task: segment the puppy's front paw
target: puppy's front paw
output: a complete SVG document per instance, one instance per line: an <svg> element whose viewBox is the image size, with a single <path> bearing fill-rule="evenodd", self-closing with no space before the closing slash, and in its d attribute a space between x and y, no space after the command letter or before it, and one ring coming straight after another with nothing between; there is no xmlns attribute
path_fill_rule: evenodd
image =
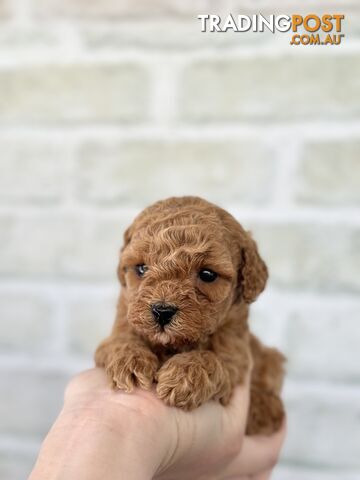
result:
<svg viewBox="0 0 360 480"><path fill-rule="evenodd" d="M160 369L157 373L156 378L158 382L156 391L158 396L169 406L174 406L188 410L192 410L214 397L218 396L221 388L221 367L217 361L212 356L202 352L197 355L190 352L176 355L168 360Z"/></svg>
<svg viewBox="0 0 360 480"><path fill-rule="evenodd" d="M146 349L132 348L120 350L108 365L106 369L107 374L111 380L114 388L118 388L130 392L132 391L134 387L138 386L144 389L150 389L153 383L159 364L156 355Z"/></svg>

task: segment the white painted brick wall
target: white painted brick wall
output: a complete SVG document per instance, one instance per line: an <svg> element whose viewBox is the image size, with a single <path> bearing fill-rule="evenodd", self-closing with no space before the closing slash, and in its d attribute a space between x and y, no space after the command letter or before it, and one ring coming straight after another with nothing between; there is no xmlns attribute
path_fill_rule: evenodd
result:
<svg viewBox="0 0 360 480"><path fill-rule="evenodd" d="M256 334L284 350L289 360L285 394L288 410L289 436L274 480L358 480L360 476L360 298L360 27L360 9L357 1L316 0L296 1L199 0L165 1L0 0L0 479L21 480L27 477L41 440L60 408L64 386L73 373L92 365L92 351L112 325L118 288L115 271L123 230L140 209L153 200L173 194L199 194L228 208L254 235L270 268L271 280L267 291L254 306L251 323ZM201 34L196 13L254 13L259 9L265 13L346 12L346 43L340 47L290 48L288 35L254 34Z"/></svg>
<svg viewBox="0 0 360 480"><path fill-rule="evenodd" d="M360 178L359 159L360 143L358 138L350 139L345 141L336 139L332 141L323 142L321 141L311 142L305 145L301 154L301 158L298 169L298 176L297 197L298 201L305 204L334 205L347 205L358 204L360 200ZM331 189L331 195L328 194Z"/></svg>
<svg viewBox="0 0 360 480"><path fill-rule="evenodd" d="M78 191L82 201L115 204L121 202L129 202L141 205L155 201L159 196L159 190L164 197L179 194L190 194L196 190L200 196L207 196L210 189L215 202L234 202L263 203L270 198L272 181L275 172L274 155L265 144L249 140L239 141L235 139L210 141L208 138L203 140L187 139L167 140L162 137L156 140L145 140L139 139L129 142L119 142L113 145L109 142L104 146L103 142L85 144L81 151L78 166ZM142 166L140 179L138 175L138 164ZM258 173L251 177L254 170ZM224 191L224 184L228 187ZM146 181L151 177L151 182Z"/></svg>
<svg viewBox="0 0 360 480"><path fill-rule="evenodd" d="M122 121L126 122L141 121L146 117L147 109L147 79L141 67L136 65L124 63L117 65L102 63L94 65L88 64L82 64L57 66L50 63L42 65L4 68L0 78L0 90L5 93L0 99L0 120L11 123L34 122L45 122L49 124L56 122L77 122L86 121L90 122L99 121L107 122Z"/></svg>
<svg viewBox="0 0 360 480"><path fill-rule="evenodd" d="M180 114L183 121L195 122L270 121L316 120L333 115L339 118L349 118L359 115L360 111L358 78L360 74L360 66L355 60L357 56L343 52L335 61L333 56L318 50L289 53L267 52L254 58L247 56L234 58L198 60L187 66L181 79L180 96L182 101Z"/></svg>

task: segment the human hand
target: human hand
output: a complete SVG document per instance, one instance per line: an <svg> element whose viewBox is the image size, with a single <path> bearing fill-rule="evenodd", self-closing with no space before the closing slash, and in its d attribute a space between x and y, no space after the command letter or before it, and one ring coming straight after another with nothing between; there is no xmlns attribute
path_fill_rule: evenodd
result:
<svg viewBox="0 0 360 480"><path fill-rule="evenodd" d="M37 462L29 480L96 480L125 479L190 480L249 480L268 480L272 470L277 461L285 434L285 426L277 433L269 437L246 437L245 431L249 397L249 384L237 388L229 405L225 408L215 401L211 401L190 413L164 405L152 392L137 389L131 394L111 390L104 372L99 369L93 369L79 375L71 381L66 391L64 407L58 418L44 442Z"/></svg>

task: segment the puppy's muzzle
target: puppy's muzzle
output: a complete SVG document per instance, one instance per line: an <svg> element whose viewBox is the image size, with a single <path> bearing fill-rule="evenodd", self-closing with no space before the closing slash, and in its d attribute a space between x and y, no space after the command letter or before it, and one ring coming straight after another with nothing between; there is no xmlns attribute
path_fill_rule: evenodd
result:
<svg viewBox="0 0 360 480"><path fill-rule="evenodd" d="M152 313L154 318L158 324L162 327L163 327L169 323L176 312L177 312L178 308L171 305L158 303L151 305L151 307Z"/></svg>

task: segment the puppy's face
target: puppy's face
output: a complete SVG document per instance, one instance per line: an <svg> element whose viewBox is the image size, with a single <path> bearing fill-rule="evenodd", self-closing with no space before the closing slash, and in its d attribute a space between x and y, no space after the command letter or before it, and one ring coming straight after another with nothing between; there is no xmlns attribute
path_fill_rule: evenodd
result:
<svg viewBox="0 0 360 480"><path fill-rule="evenodd" d="M218 207L198 197L173 197L150 206L141 213L125 233L125 242L118 271L120 281L123 287L122 299L127 310L127 320L139 334L145 337L152 343L176 348L189 343L193 344L206 339L210 335L224 322L232 306L240 302L251 303L265 287L267 276L267 268L258 253L256 244L251 237L230 214Z"/></svg>
<svg viewBox="0 0 360 480"><path fill-rule="evenodd" d="M213 333L225 318L233 301L235 288L237 283L237 270L229 250L222 236L211 231L205 226L196 225L186 226L173 226L150 232L146 229L140 229L134 233L130 244L124 250L121 263L126 285L126 297L128 308L128 321L136 331L148 339L151 343L178 347L187 343L196 343Z"/></svg>

